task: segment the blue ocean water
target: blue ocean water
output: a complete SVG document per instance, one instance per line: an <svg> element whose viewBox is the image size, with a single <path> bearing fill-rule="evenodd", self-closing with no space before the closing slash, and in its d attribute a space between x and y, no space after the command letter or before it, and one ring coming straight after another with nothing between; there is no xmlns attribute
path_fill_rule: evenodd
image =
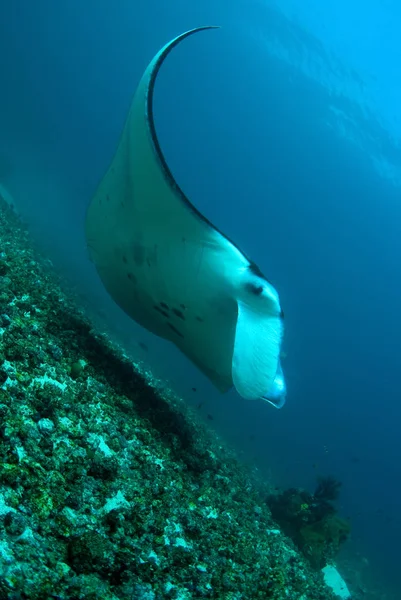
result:
<svg viewBox="0 0 401 600"><path fill-rule="evenodd" d="M400 589L397 572L401 529L399 498L401 491L400 409L399 405L401 272L397 263L401 252L400 44L397 30L401 9L395 2L345 3L289 0L273 3L254 0L210 0L190 6L185 1L96 2L15 0L0 11L0 177L48 255L90 307L115 328L117 337L141 356L140 342L150 349L143 358L191 402L213 417L212 426L278 485L313 488L317 474L332 474L342 482L341 512L352 520L352 536L346 551L363 578L367 566L388 589ZM264 404L245 402L233 392L222 396L177 352L128 321L106 296L87 256L82 228L86 207L114 152L137 83L147 62L165 42L188 28L215 23L223 28L190 38L170 56L160 75L156 91L156 122L163 148L176 179L197 208L253 258L279 291L286 318L284 367L288 384L288 401L280 412Z"/></svg>

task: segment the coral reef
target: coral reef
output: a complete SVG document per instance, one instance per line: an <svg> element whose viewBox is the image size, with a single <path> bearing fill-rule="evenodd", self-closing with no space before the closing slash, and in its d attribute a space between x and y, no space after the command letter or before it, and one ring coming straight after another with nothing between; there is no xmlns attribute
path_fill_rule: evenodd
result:
<svg viewBox="0 0 401 600"><path fill-rule="evenodd" d="M306 557L314 568L322 568L336 557L341 545L346 541L350 531L350 524L338 515L332 502L338 498L341 483L330 476L328 477L319 477L316 488L313 494L301 489L291 488L279 493L268 495L267 503L271 509L272 514L284 532L291 538Z"/></svg>
<svg viewBox="0 0 401 600"><path fill-rule="evenodd" d="M144 600L214 598L221 600L271 599L318 600L334 599L319 572L314 571L275 524L263 497L267 492L250 471L240 466L232 452L200 423L196 414L141 366L134 363L104 335L99 334L66 291L62 291L46 260L41 259L12 209L0 201L0 600L71 600ZM319 536L312 523L305 521L306 537ZM336 545L341 528L333 522L331 535Z"/></svg>
<svg viewBox="0 0 401 600"><path fill-rule="evenodd" d="M342 483L331 476L319 476L317 480L317 485L315 490L313 494L314 499L320 503L329 503L338 499Z"/></svg>

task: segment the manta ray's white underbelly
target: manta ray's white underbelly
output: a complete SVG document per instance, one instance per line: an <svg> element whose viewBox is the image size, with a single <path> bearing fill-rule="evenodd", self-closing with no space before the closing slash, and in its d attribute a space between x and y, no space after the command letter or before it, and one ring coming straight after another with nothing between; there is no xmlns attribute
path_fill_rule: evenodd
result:
<svg viewBox="0 0 401 600"><path fill-rule="evenodd" d="M104 244L97 254L97 266L104 284L111 296L127 314L145 328L157 335L173 342L211 378L220 382L218 388L226 390L232 385L231 366L237 318L237 304L233 296L232 281L233 266L219 241L219 233L212 231L208 239L200 244L198 240L188 239L183 235L171 238L171 229L166 228L166 232L159 230L154 237L148 230L148 236L138 235L138 240L120 230L119 244Z"/></svg>

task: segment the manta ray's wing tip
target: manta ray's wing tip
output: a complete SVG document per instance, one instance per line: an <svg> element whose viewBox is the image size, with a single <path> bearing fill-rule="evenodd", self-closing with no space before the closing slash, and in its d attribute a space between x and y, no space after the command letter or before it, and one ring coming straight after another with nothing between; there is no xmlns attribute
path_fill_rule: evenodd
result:
<svg viewBox="0 0 401 600"><path fill-rule="evenodd" d="M200 31L204 30L213 29L219 29L223 27L220 25L206 25L202 26L196 27L190 30L192 32Z"/></svg>

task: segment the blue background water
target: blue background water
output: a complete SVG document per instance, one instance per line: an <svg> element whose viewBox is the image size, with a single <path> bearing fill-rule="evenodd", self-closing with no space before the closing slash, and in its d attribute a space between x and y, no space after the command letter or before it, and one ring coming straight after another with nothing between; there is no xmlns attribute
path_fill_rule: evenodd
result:
<svg viewBox="0 0 401 600"><path fill-rule="evenodd" d="M313 487L317 473L333 474L343 482L341 512L352 519L353 533L349 549L370 564L388 586L399 587L397 574L401 525L400 375L401 233L400 168L401 43L397 31L401 10L395 2L330 2L283 0L275 5L255 0L207 0L193 7L183 0L89 1L14 0L0 11L0 181L6 184L46 252L91 307L116 329L116 335L191 402L204 402L201 410L213 416L212 426L279 485ZM106 297L86 256L83 231L85 209L114 152L136 84L147 62L166 41L187 29L204 24L222 24L222 30L201 33L179 46L162 69L156 91L156 121L162 145L177 180L196 206L257 262L279 291L286 316L285 367L289 389L287 406L281 411L239 399L234 392L221 397L179 353L132 325ZM136 345L139 340L150 346L147 354Z"/></svg>

